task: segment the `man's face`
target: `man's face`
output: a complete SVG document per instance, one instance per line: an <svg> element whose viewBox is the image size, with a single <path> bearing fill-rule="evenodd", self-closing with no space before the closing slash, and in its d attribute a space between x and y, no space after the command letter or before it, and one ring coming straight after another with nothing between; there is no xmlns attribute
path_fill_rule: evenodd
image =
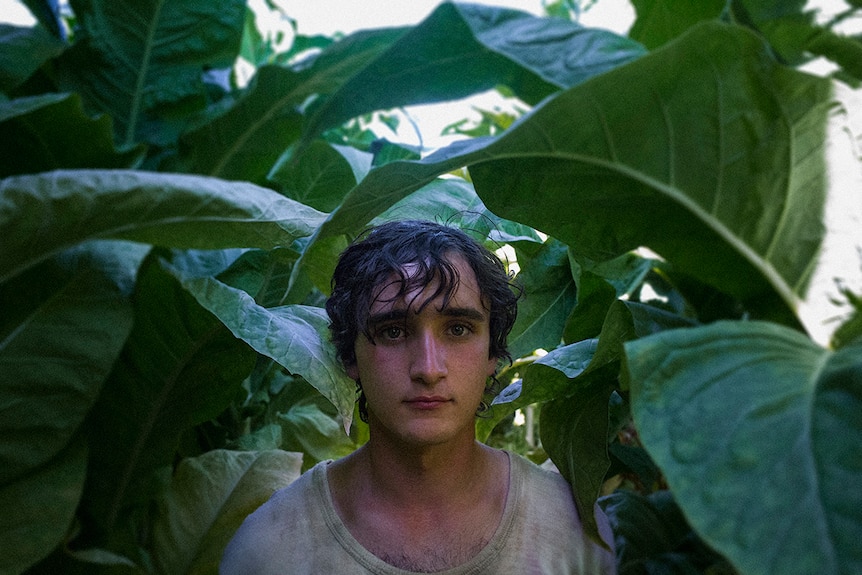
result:
<svg viewBox="0 0 862 575"><path fill-rule="evenodd" d="M486 380L495 370L498 359L489 357L490 334L488 312L483 304L475 274L463 258L456 255L449 259L460 275L460 283L445 308L442 295L424 305L437 288L436 281L397 298L400 283L385 285L371 305L369 323L373 343L360 332L355 345L356 363L348 367L348 374L355 379L359 378L366 396L372 433L416 446L440 444L458 438L473 437L475 414L483 396ZM408 276L411 270L408 266L404 271Z"/></svg>

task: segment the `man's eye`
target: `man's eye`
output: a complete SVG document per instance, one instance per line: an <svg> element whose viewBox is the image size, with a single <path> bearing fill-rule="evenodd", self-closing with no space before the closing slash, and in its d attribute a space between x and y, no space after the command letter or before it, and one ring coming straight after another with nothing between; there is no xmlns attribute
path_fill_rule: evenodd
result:
<svg viewBox="0 0 862 575"><path fill-rule="evenodd" d="M397 326L389 326L380 330L381 337L392 340L397 339L403 335L403 329Z"/></svg>
<svg viewBox="0 0 862 575"><path fill-rule="evenodd" d="M459 337L463 336L468 334L470 330L468 326L461 324L458 324L451 326L450 331L452 335Z"/></svg>

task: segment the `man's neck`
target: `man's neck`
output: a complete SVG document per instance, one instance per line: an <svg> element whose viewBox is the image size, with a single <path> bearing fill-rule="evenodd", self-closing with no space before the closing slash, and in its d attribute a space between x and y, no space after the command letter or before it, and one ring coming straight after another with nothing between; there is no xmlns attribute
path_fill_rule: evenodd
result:
<svg viewBox="0 0 862 575"><path fill-rule="evenodd" d="M468 498L471 491L484 489L484 480L494 475L493 470L497 452L473 440L436 446L411 447L407 446L392 446L383 442L376 442L372 439L358 454L361 474L365 476L376 497L382 497L403 505L406 500L417 506L427 504L439 508L442 500L451 501L463 496Z"/></svg>
<svg viewBox="0 0 862 575"><path fill-rule="evenodd" d="M491 538L502 516L509 487L508 458L505 453L487 447L473 440L469 445L448 445L439 449L433 447L396 452L371 442L347 457L331 465L329 470L330 488L339 516L357 540L368 550L388 562L409 570L421 566L435 571L462 564L482 549Z"/></svg>

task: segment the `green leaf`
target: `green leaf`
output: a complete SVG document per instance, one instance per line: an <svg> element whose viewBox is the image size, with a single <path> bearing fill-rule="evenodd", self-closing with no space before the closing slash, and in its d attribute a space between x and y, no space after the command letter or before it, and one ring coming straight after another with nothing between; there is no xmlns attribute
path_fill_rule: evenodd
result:
<svg viewBox="0 0 862 575"><path fill-rule="evenodd" d="M0 434L5 438L0 445L0 484L5 484L49 463L65 449L96 400L132 327L132 309L128 293L143 254L139 246L106 242L67 253L32 269L12 281L0 285L0 395Z"/></svg>
<svg viewBox="0 0 862 575"><path fill-rule="evenodd" d="M259 305L244 291L230 287L212 278L200 278L182 277L182 283L203 307L215 314L231 331L236 337L246 342L258 352L274 360L294 374L300 375L313 385L335 406L343 420L345 432L349 430L352 418L355 399L355 384L346 374L329 340L328 317L322 308L294 305L271 308L265 308Z"/></svg>
<svg viewBox="0 0 862 575"><path fill-rule="evenodd" d="M610 464L607 448L608 426L608 402L614 389L612 384L605 383L579 388L567 397L554 400L543 405L540 416L542 445L563 476L572 486L576 504L587 535L597 542L602 542L593 510Z"/></svg>
<svg viewBox="0 0 862 575"><path fill-rule="evenodd" d="M607 260L644 244L671 262L677 268L738 297L763 314L774 314L791 324L799 295L804 294L824 233L821 221L825 199L824 128L829 106L829 82L777 66L757 37L740 28L715 23L699 25L679 40L650 55L594 79L552 99L484 150L484 158L467 157L476 189L490 209L504 217L514 217L569 244L578 256L598 261Z"/></svg>
<svg viewBox="0 0 862 575"><path fill-rule="evenodd" d="M727 0L702 0L695 2L688 0L633 0L632 3L636 11L637 18L629 33L631 38L643 44L651 50L659 47L681 35L690 28L699 22L718 18L723 12L728 4Z"/></svg>
<svg viewBox="0 0 862 575"><path fill-rule="evenodd" d="M676 575L699 575L703 573L726 573L730 569L721 558L694 536L684 517L668 491L659 491L646 496L626 490L619 490L608 496L601 498L599 502L608 517L614 533L619 575L634 575L642 573Z"/></svg>
<svg viewBox="0 0 862 575"><path fill-rule="evenodd" d="M279 156L301 135L305 146L322 133L364 113L408 105L452 100L488 90L500 84L508 85L523 99L534 103L564 86L569 86L641 55L644 49L634 42L606 31L586 29L573 23L534 17L522 12L492 7L446 3L441 4L427 19L415 27L360 31L328 47L306 67L291 70L270 66L262 67L245 96L228 112L184 137L184 160L192 171L225 178L260 182ZM305 108L304 119L296 110Z"/></svg>
<svg viewBox="0 0 862 575"><path fill-rule="evenodd" d="M830 82L782 67L773 60L758 37L741 28L717 23L702 24L661 50L595 78L551 99L499 137L458 142L416 163L395 162L371 171L319 228L294 272L321 258L314 253L332 237L355 232L373 216L438 176L467 164L478 194L494 213L534 227L568 244L577 257L604 262L645 244L670 262L678 272L688 274L745 302L754 314L799 326L794 312L811 276L825 233L821 220L827 195L839 192L826 187L823 150L830 95ZM681 81L691 89L678 90Z"/></svg>
<svg viewBox="0 0 862 575"><path fill-rule="evenodd" d="M0 282L5 280L55 253L89 239L126 239L170 247L210 249L233 247L257 247L269 249L291 243L294 239L310 235L325 215L267 189L240 182L229 182L205 177L130 171L55 171L38 175L10 177L0 181L0 236L4 237L4 249L0 255Z"/></svg>
<svg viewBox="0 0 862 575"><path fill-rule="evenodd" d="M320 461L344 457L354 451L357 447L339 424L338 420L322 410L317 404L320 396L308 397L294 404L286 412L277 414L277 421L282 426L284 441L283 448L303 452L303 469L307 470Z"/></svg>
<svg viewBox="0 0 862 575"><path fill-rule="evenodd" d="M85 508L111 536L127 518L127 514L153 496L152 476L155 471L172 462L182 433L202 422L212 419L222 412L241 389L241 384L253 368L256 356L246 345L236 339L216 317L201 307L163 267L158 258L152 257L146 261L140 272L135 293L135 323L128 341L114 370L88 420L89 431L94 440L91 444L91 460Z"/></svg>
<svg viewBox="0 0 862 575"><path fill-rule="evenodd" d="M632 411L642 442L666 476L669 485L689 521L705 541L729 559L742 574L852 574L862 569L862 551L857 543L862 537L862 493L852 487L862 482L862 429L859 418L862 407L862 345L858 342L833 353L819 347L795 331L765 322L719 322L705 327L670 331L626 344L631 385Z"/></svg>
<svg viewBox="0 0 862 575"><path fill-rule="evenodd" d="M8 93L21 84L42 65L48 60L58 54L65 48L65 44L41 26L28 27L22 27L5 24L0 24L0 43L3 47L0 57L0 91Z"/></svg>
<svg viewBox="0 0 862 575"><path fill-rule="evenodd" d="M269 499L273 492L286 486L300 476L301 454L283 451L241 452L215 450L198 457L185 459L180 462L168 489L159 502L159 513L154 525L154 561L159 575L201 574L216 573L224 548L246 516Z"/></svg>
<svg viewBox="0 0 862 575"><path fill-rule="evenodd" d="M385 53L355 74L335 94L312 107L308 120L306 138L365 112L410 104L429 103L456 99L494 88L498 84L508 85L523 101L534 104L560 88L572 86L642 55L645 50L635 42L604 30L584 28L571 21L537 17L520 11L490 6L444 2L422 22L398 39Z"/></svg>
<svg viewBox="0 0 862 575"><path fill-rule="evenodd" d="M550 238L540 245L532 242L519 242L515 247L519 269L518 281L526 288L519 304L517 320L509 337L509 347L513 357L519 357L533 353L537 349L554 349L561 343L563 330L568 316L577 301L575 283L570 270L567 245Z"/></svg>
<svg viewBox="0 0 862 575"><path fill-rule="evenodd" d="M156 110L190 100L198 100L202 109L204 102L203 70L231 66L239 50L246 7L244 0L231 0L215 3L204 0L144 0L70 0L79 28L76 32L76 45L63 55L59 63L60 81L70 91L81 92L90 110L109 113L114 119L118 140L126 146L144 140L151 141L164 135L165 127L156 116Z"/></svg>
<svg viewBox="0 0 862 575"><path fill-rule="evenodd" d="M47 94L0 103L0 178L21 174L44 172L59 169L114 168L132 168L143 156L144 148L140 146L130 150L120 152L114 147L111 118L105 114L93 119L85 114L79 96L74 94Z"/></svg>
<svg viewBox="0 0 862 575"><path fill-rule="evenodd" d="M278 184L286 196L321 211L328 212L336 208L344 197L367 173L371 168L373 156L350 147L331 145L321 141L317 141L301 151L298 157L291 156L288 162L277 165L269 176L270 180Z"/></svg>
<svg viewBox="0 0 862 575"><path fill-rule="evenodd" d="M29 567L47 556L62 542L69 532L84 484L87 461L86 443L79 437L45 465L35 469L30 473L13 481L0 483L0 505L4 510L0 517L0 538L3 542L4 551L0 556L0 573L22 573Z"/></svg>
<svg viewBox="0 0 862 575"><path fill-rule="evenodd" d="M182 137L182 161L189 171L225 178L262 182L285 150L299 139L303 118L298 110L313 94L335 92L346 77L361 69L388 47L403 31L398 29L375 31L363 31L333 45L316 59L312 67L301 71L275 66L265 66L260 68L252 83L239 100L228 111Z"/></svg>
<svg viewBox="0 0 862 575"><path fill-rule="evenodd" d="M570 257L572 272L577 288L577 304L568 317L563 336L565 342L574 342L598 336L608 310L616 299L629 296L639 288L654 262L631 253L627 253L610 261L597 263L586 261L577 261L575 257Z"/></svg>

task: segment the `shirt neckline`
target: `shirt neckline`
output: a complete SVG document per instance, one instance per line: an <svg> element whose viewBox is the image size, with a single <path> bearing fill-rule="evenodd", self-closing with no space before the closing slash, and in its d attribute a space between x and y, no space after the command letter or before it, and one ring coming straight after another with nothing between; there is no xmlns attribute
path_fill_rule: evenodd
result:
<svg viewBox="0 0 862 575"><path fill-rule="evenodd" d="M329 485L327 467L333 460L319 462L312 470L314 483L317 489L327 527L344 550L365 568L374 573L382 575L413 575L417 572L405 570L387 563L369 551L354 538L336 511ZM509 479L504 510L499 523L493 535L486 545L467 562L446 570L433 572L437 575L465 575L486 572L489 566L499 555L504 548L514 521L516 508L521 488L522 473L516 473L514 468L519 462L509 451L502 450L507 455Z"/></svg>

